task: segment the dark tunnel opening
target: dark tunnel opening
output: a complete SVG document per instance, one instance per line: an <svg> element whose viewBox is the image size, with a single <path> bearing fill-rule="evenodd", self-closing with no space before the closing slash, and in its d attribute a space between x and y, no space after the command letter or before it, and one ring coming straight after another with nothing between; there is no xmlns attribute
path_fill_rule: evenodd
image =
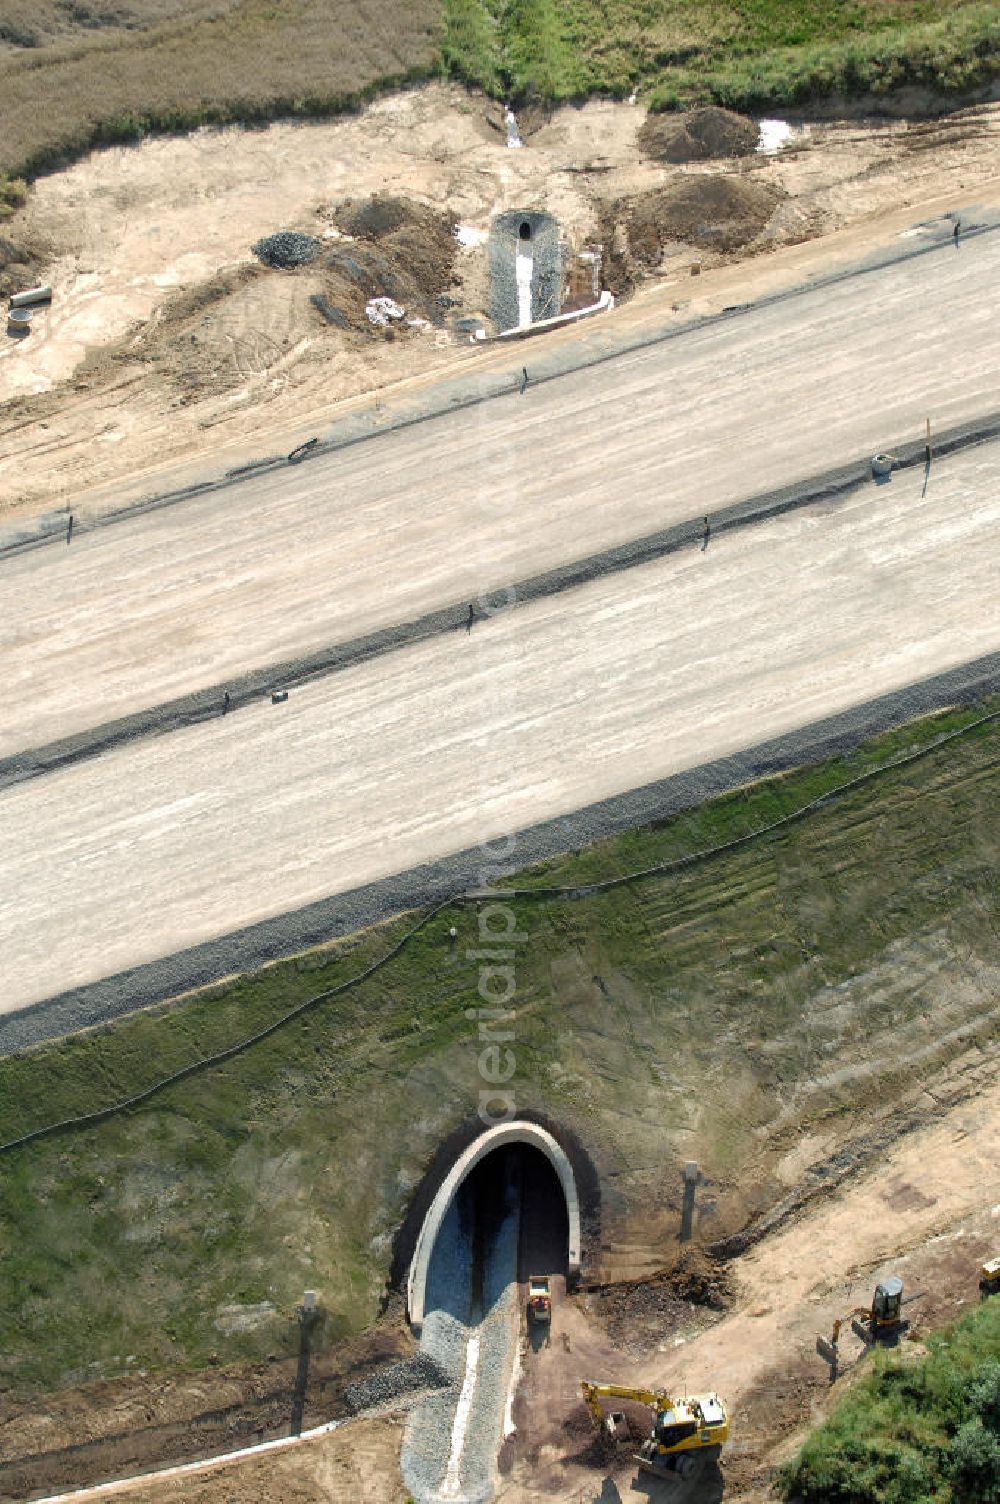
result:
<svg viewBox="0 0 1000 1504"><path fill-rule="evenodd" d="M461 1184L439 1230L428 1267L425 1313L442 1309L462 1321L479 1321L491 1310L513 1279L522 1284L537 1274L565 1278L568 1269L569 1221L565 1196L554 1168L544 1153L529 1144L507 1144L480 1159Z"/></svg>

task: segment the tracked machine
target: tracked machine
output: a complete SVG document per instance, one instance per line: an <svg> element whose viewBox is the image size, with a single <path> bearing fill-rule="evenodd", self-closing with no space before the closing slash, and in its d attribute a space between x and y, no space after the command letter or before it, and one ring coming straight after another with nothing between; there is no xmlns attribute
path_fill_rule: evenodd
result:
<svg viewBox="0 0 1000 1504"><path fill-rule="evenodd" d="M892 1341L908 1328L909 1323L902 1314L903 1298L903 1281L897 1276L890 1276L876 1286L870 1308L856 1308L852 1315L852 1325L856 1333L867 1343L878 1341ZM921 1298L914 1295L911 1300Z"/></svg>
<svg viewBox="0 0 1000 1504"><path fill-rule="evenodd" d="M628 1425L622 1413L605 1414L601 1406L602 1399L617 1399L648 1406L653 1416L651 1433L634 1456L640 1467L654 1474L690 1482L707 1466L718 1461L722 1446L728 1438L728 1414L722 1401L713 1393L677 1399L664 1391L583 1380L581 1384L584 1400L604 1439L616 1441Z"/></svg>

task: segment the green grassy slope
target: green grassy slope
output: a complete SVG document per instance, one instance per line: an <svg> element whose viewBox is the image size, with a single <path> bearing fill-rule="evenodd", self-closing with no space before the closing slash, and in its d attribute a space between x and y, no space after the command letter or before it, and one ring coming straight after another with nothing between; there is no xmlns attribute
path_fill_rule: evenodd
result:
<svg viewBox="0 0 1000 1504"><path fill-rule="evenodd" d="M444 51L448 65L458 74L490 90L505 89L516 98L579 99L597 91L621 96L643 89L658 108L708 100L743 109L788 106L831 93L885 93L909 83L937 91L964 91L986 82L1000 70L1000 17L995 6L943 0L731 0L710 4L705 0L515 0L445 0L448 28Z"/></svg>
<svg viewBox="0 0 1000 1504"><path fill-rule="evenodd" d="M654 0L411 0L404 7L387 0L365 0L364 5L301 0L142 1L140 9L65 7L52 0L0 0L0 177L37 173L103 142L134 141L148 130L185 130L207 123L335 114L352 107L383 87L435 75L460 78L498 96L567 101L598 92L622 96L638 89L658 107L710 100L746 109L789 107L830 93L884 94L907 83L961 96L1000 75L1000 12L979 0Z"/></svg>
<svg viewBox="0 0 1000 1504"><path fill-rule="evenodd" d="M809 1439L784 1477L785 1498L805 1504L994 1504L1000 1496L1000 1300L995 1297L957 1323L928 1339L928 1356L918 1362L892 1354L877 1354L872 1370L849 1390L827 1421Z"/></svg>
<svg viewBox="0 0 1000 1504"><path fill-rule="evenodd" d="M712 1183L700 1235L722 1236L785 1193L773 1164L812 1125L839 1132L863 1126L911 1090L910 1053L924 1072L996 1035L996 1000L984 979L1000 930L995 874L1000 846L1000 725L981 728L726 856L573 902L517 900L518 923L528 938L518 957L513 1082L518 1107L544 1111L577 1133L614 1189L614 1215L645 1207L643 1233L668 1257L674 1242L682 1162L697 1157ZM464 1011L477 1005L476 914L460 907L442 913L364 985L323 1002L248 1052L172 1086L144 1106L95 1126L39 1141L0 1158L0 1382L25 1390L123 1369L128 1363L179 1365L286 1351L295 1335L287 1314L306 1286L321 1289L334 1336L357 1330L374 1316L390 1263L391 1241L419 1175L446 1134L475 1115L481 1084L475 1028ZM0 1142L57 1118L96 1109L254 1031L383 954L410 922L403 922L89 1035L0 1062ZM579 882L645 867L757 827L904 747L923 743L969 716L955 713L891 734L851 756L717 800L657 829L633 832L525 875L529 884ZM227 1331L222 1306L272 1302L276 1311L243 1331ZM894 1050L877 1048L891 1025Z"/></svg>

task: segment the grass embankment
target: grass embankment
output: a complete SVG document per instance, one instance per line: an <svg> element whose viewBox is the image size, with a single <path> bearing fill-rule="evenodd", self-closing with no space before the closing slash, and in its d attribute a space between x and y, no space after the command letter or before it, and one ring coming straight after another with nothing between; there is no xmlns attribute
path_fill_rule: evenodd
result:
<svg viewBox="0 0 1000 1504"><path fill-rule="evenodd" d="M595 0L411 0L403 6L384 0L355 4L308 4L301 0L139 0L125 11L46 0L0 0L0 174L33 174L79 155L94 144L135 141L149 130L186 130L204 124L334 115L399 82L441 74L462 79L494 95L557 101L641 90L657 109L708 100L748 110L787 107L832 94L884 94L908 84L956 97L982 86L1000 73L1000 17L995 6L966 0Z"/></svg>
<svg viewBox="0 0 1000 1504"><path fill-rule="evenodd" d="M773 1164L813 1124L857 1132L921 1078L996 1032L996 1004L985 969L995 960L1000 911L995 875L1000 844L1000 725L993 724L892 772L771 835L720 858L573 902L520 900L515 1037L517 1106L546 1112L578 1133L615 1190L615 1211L641 1210L644 1232L667 1257L675 1243L683 1161L697 1157L712 1182L699 1234L724 1235L787 1192ZM8 1153L0 1162L0 1382L22 1391L140 1365L183 1365L291 1350L295 1326L286 1318L305 1287L321 1290L334 1337L359 1329L374 1317L410 1190L445 1135L475 1114L481 1083L475 1027L464 1010L477 1006L477 916L461 907L443 912L366 984L323 1003L244 1054L168 1088L139 1110ZM96 1109L256 1030L385 953L411 920L272 968L170 1008L0 1063L0 1143L45 1122ZM756 828L886 758L969 718L955 713L886 736L850 756L713 801L659 828L633 832L528 873L526 883L580 883L645 867ZM276 1311L229 1330L222 1307L272 1302Z"/></svg>
<svg viewBox="0 0 1000 1504"><path fill-rule="evenodd" d="M995 6L961 0L820 0L734 0L718 4L697 0L510 0L444 0L449 23L444 54L452 71L492 91L547 100L580 99L596 92L622 96L641 89L657 109L710 101L748 111L797 105L824 95L883 95L910 84L939 93L961 94L984 84L1000 72L1000 17Z"/></svg>
<svg viewBox="0 0 1000 1504"><path fill-rule="evenodd" d="M849 1390L826 1422L810 1438L784 1476L785 1498L807 1504L995 1504L1000 1497L1000 1300L995 1297L951 1327L927 1339L928 1355L917 1362L892 1354L876 1355L873 1369Z"/></svg>

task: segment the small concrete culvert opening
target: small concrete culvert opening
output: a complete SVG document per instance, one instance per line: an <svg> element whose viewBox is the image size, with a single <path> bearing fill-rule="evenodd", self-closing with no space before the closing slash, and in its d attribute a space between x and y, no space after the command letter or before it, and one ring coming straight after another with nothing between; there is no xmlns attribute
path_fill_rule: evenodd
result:
<svg viewBox="0 0 1000 1504"><path fill-rule="evenodd" d="M560 225L555 217L545 212L523 208L504 212L492 221L488 246L488 259L490 283L489 311L495 330L499 332L557 316L562 309L563 253Z"/></svg>

